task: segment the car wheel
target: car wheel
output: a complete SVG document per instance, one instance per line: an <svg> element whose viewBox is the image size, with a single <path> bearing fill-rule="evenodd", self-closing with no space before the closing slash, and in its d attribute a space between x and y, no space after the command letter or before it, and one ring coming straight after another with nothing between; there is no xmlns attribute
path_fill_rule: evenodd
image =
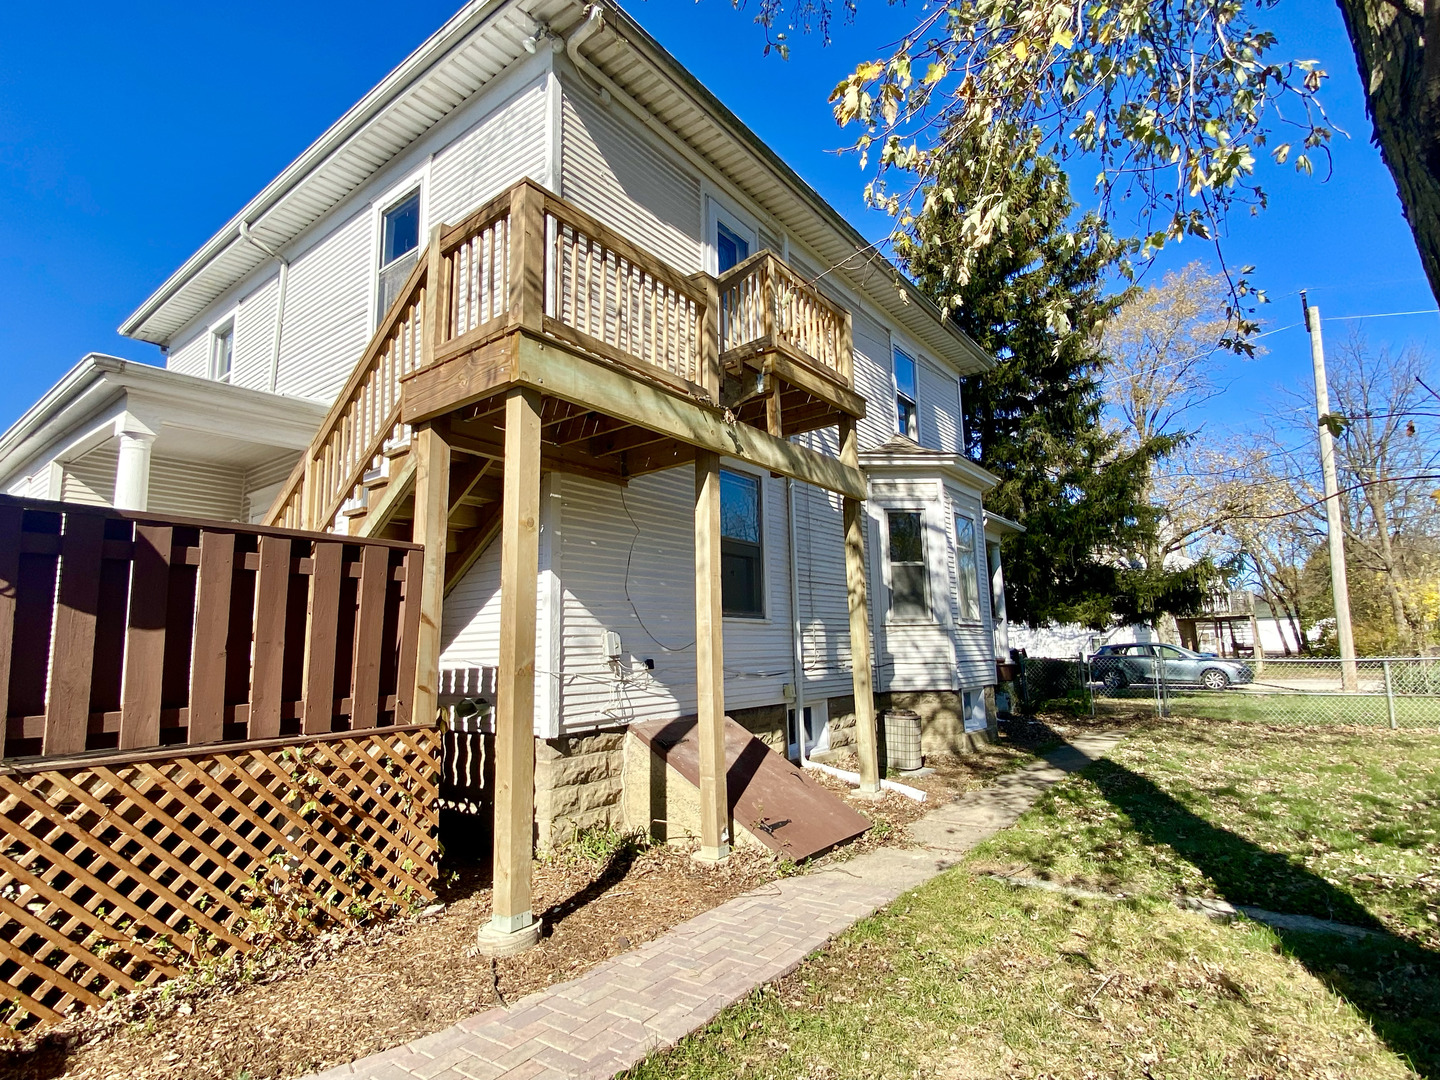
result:
<svg viewBox="0 0 1440 1080"><path fill-rule="evenodd" d="M1121 672L1115 669L1111 669L1105 673L1102 684L1105 691L1114 694L1125 688L1126 680Z"/></svg>
<svg viewBox="0 0 1440 1080"><path fill-rule="evenodd" d="M1224 690L1230 685L1230 679L1224 671L1217 668L1209 668L1202 673L1202 683L1205 688L1211 690Z"/></svg>

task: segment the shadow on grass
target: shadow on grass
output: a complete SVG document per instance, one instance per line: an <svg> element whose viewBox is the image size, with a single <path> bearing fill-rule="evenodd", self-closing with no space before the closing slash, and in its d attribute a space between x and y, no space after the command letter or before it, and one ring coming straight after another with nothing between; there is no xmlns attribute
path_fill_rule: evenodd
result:
<svg viewBox="0 0 1440 1080"><path fill-rule="evenodd" d="M1366 928L1375 935L1361 939L1275 929L1280 949L1300 963L1331 990L1354 1006L1368 1021L1378 1036L1423 1078L1440 1080L1440 954L1391 933L1354 897L1281 853L1270 851L1203 818L1151 780L1108 759L1100 759L1084 775L1114 808L1124 814L1139 836L1150 845L1167 847L1201 871L1223 900L1289 914L1304 914Z"/></svg>

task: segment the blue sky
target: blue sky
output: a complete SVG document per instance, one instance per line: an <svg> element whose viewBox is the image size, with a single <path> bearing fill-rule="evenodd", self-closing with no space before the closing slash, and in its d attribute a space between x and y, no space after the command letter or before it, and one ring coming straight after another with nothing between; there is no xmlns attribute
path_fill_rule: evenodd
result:
<svg viewBox="0 0 1440 1080"><path fill-rule="evenodd" d="M322 131L453 12L455 0L413 0L408 5L255 0L242 6L164 2L135 6L82 2L66 5L19 5L7 13L9 53L0 74L0 428L10 423L88 350L159 363L158 349L119 337L114 329L162 280ZM1271 209L1233 224L1226 256L1234 263L1255 263L1257 283L1269 292L1267 354L1257 361L1223 361L1232 391L1207 409L1206 422L1219 427L1239 422L1260 409L1274 387L1309 381L1307 343L1299 324L1298 289L1306 287L1326 318L1435 308L1388 173L1372 145L1352 53L1335 5L1282 0L1273 13L1283 52L1318 59L1331 74L1324 101L1351 138L1336 141L1334 175L1327 183L1270 170ZM919 9L864 0L855 26L837 26L829 49L813 38L798 38L789 62L761 55L763 38L751 11L735 11L727 0L631 0L635 17L821 192L873 237L887 232L886 221L866 214L859 197L865 178L853 158L832 153L845 142L825 103L829 91L860 57L875 54L914 20ZM1366 321L1372 342L1433 344L1440 321L1430 315ZM1212 256L1207 247L1187 244L1164 258L1164 266ZM1326 328L1334 342L1349 323Z"/></svg>

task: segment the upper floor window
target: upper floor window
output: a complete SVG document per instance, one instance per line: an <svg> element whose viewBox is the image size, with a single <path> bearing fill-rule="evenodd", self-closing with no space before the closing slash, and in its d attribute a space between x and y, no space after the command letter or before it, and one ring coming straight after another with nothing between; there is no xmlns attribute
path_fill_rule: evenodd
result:
<svg viewBox="0 0 1440 1080"><path fill-rule="evenodd" d="M955 520L956 532L956 562L959 615L961 620L975 622L980 620L978 572L975 522L967 516L957 515Z"/></svg>
<svg viewBox="0 0 1440 1080"><path fill-rule="evenodd" d="M381 244L378 293L377 300L377 323L383 318L398 295L400 290L418 258L420 243L420 192L416 190L382 213Z"/></svg>
<svg viewBox="0 0 1440 1080"><path fill-rule="evenodd" d="M890 614L895 619L912 621L929 619L931 615L927 586L928 578L922 512L917 510L888 510L887 514L888 532L888 557L890 573Z"/></svg>
<svg viewBox="0 0 1440 1080"><path fill-rule="evenodd" d="M717 256L717 272L723 274L750 256L750 242L723 222L717 222L716 250Z"/></svg>
<svg viewBox="0 0 1440 1080"><path fill-rule="evenodd" d="M760 481L757 477L744 473L721 470L721 564L722 610L725 615L760 617L764 615L764 571Z"/></svg>
<svg viewBox="0 0 1440 1080"><path fill-rule="evenodd" d="M894 372L896 392L897 432L913 440L918 440L917 399L917 366L915 360L897 348L894 352Z"/></svg>
<svg viewBox="0 0 1440 1080"><path fill-rule="evenodd" d="M210 370L211 377L217 381L226 382L230 380L233 363L234 335L234 324L231 322L212 332L211 347Z"/></svg>

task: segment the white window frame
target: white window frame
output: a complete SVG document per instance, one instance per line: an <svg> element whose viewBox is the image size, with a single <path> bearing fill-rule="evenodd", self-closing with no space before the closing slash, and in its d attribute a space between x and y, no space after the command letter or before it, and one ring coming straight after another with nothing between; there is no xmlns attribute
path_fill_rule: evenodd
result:
<svg viewBox="0 0 1440 1080"><path fill-rule="evenodd" d="M901 497L877 503L882 577L886 595L885 620L886 625L904 625L915 626L936 625L942 621L936 615L934 560L931 514L924 503ZM926 615L921 617L897 617L894 608L894 587L890 549L889 517L890 513L916 513L920 519L924 575Z"/></svg>
<svg viewBox="0 0 1440 1080"><path fill-rule="evenodd" d="M370 203L371 231L372 238L370 263L369 314L368 325L374 329L383 314L379 309L381 258L385 214L414 192L419 192L419 250L423 252L427 242L430 225L430 163L428 159L423 166L408 173L404 179L392 185L376 196Z"/></svg>
<svg viewBox="0 0 1440 1080"><path fill-rule="evenodd" d="M720 470L748 476L756 481L760 524L760 555L762 612L758 614L733 614L722 611L722 619L749 626L771 624L773 606L771 584L772 559L768 523L767 483L768 473L757 470L745 464L729 459L721 459Z"/></svg>
<svg viewBox="0 0 1440 1080"><path fill-rule="evenodd" d="M918 444L920 440L920 366L922 361L915 351L897 340L892 332L891 345L891 382L892 394L891 411L895 431ZM899 387L897 367L898 358L902 355L914 366L914 395L902 395ZM901 430L899 418L899 402L904 396L911 404L914 427L914 433Z"/></svg>
<svg viewBox="0 0 1440 1080"><path fill-rule="evenodd" d="M229 384L233 381L235 371L237 312L233 312L212 324L208 329L207 377L213 381ZM230 349L229 366L222 376L218 368L217 348L222 338L228 335Z"/></svg>
<svg viewBox="0 0 1440 1080"><path fill-rule="evenodd" d="M981 598L980 557L976 547L984 547L983 524L965 507L957 501L953 508L952 523L956 573L956 613L960 625L983 626L985 615ZM969 522L972 530L971 541L971 582L975 613L972 617L966 614L959 585L965 576L965 569L962 562L959 525L962 520ZM988 562L987 558L986 588L988 588Z"/></svg>
<svg viewBox="0 0 1440 1080"><path fill-rule="evenodd" d="M729 229L748 242L751 256L760 250L758 221L748 215L734 209L732 205L721 201L713 192L707 192L705 200L706 208L704 259L706 271L713 275L718 275L718 225L722 223Z"/></svg>

